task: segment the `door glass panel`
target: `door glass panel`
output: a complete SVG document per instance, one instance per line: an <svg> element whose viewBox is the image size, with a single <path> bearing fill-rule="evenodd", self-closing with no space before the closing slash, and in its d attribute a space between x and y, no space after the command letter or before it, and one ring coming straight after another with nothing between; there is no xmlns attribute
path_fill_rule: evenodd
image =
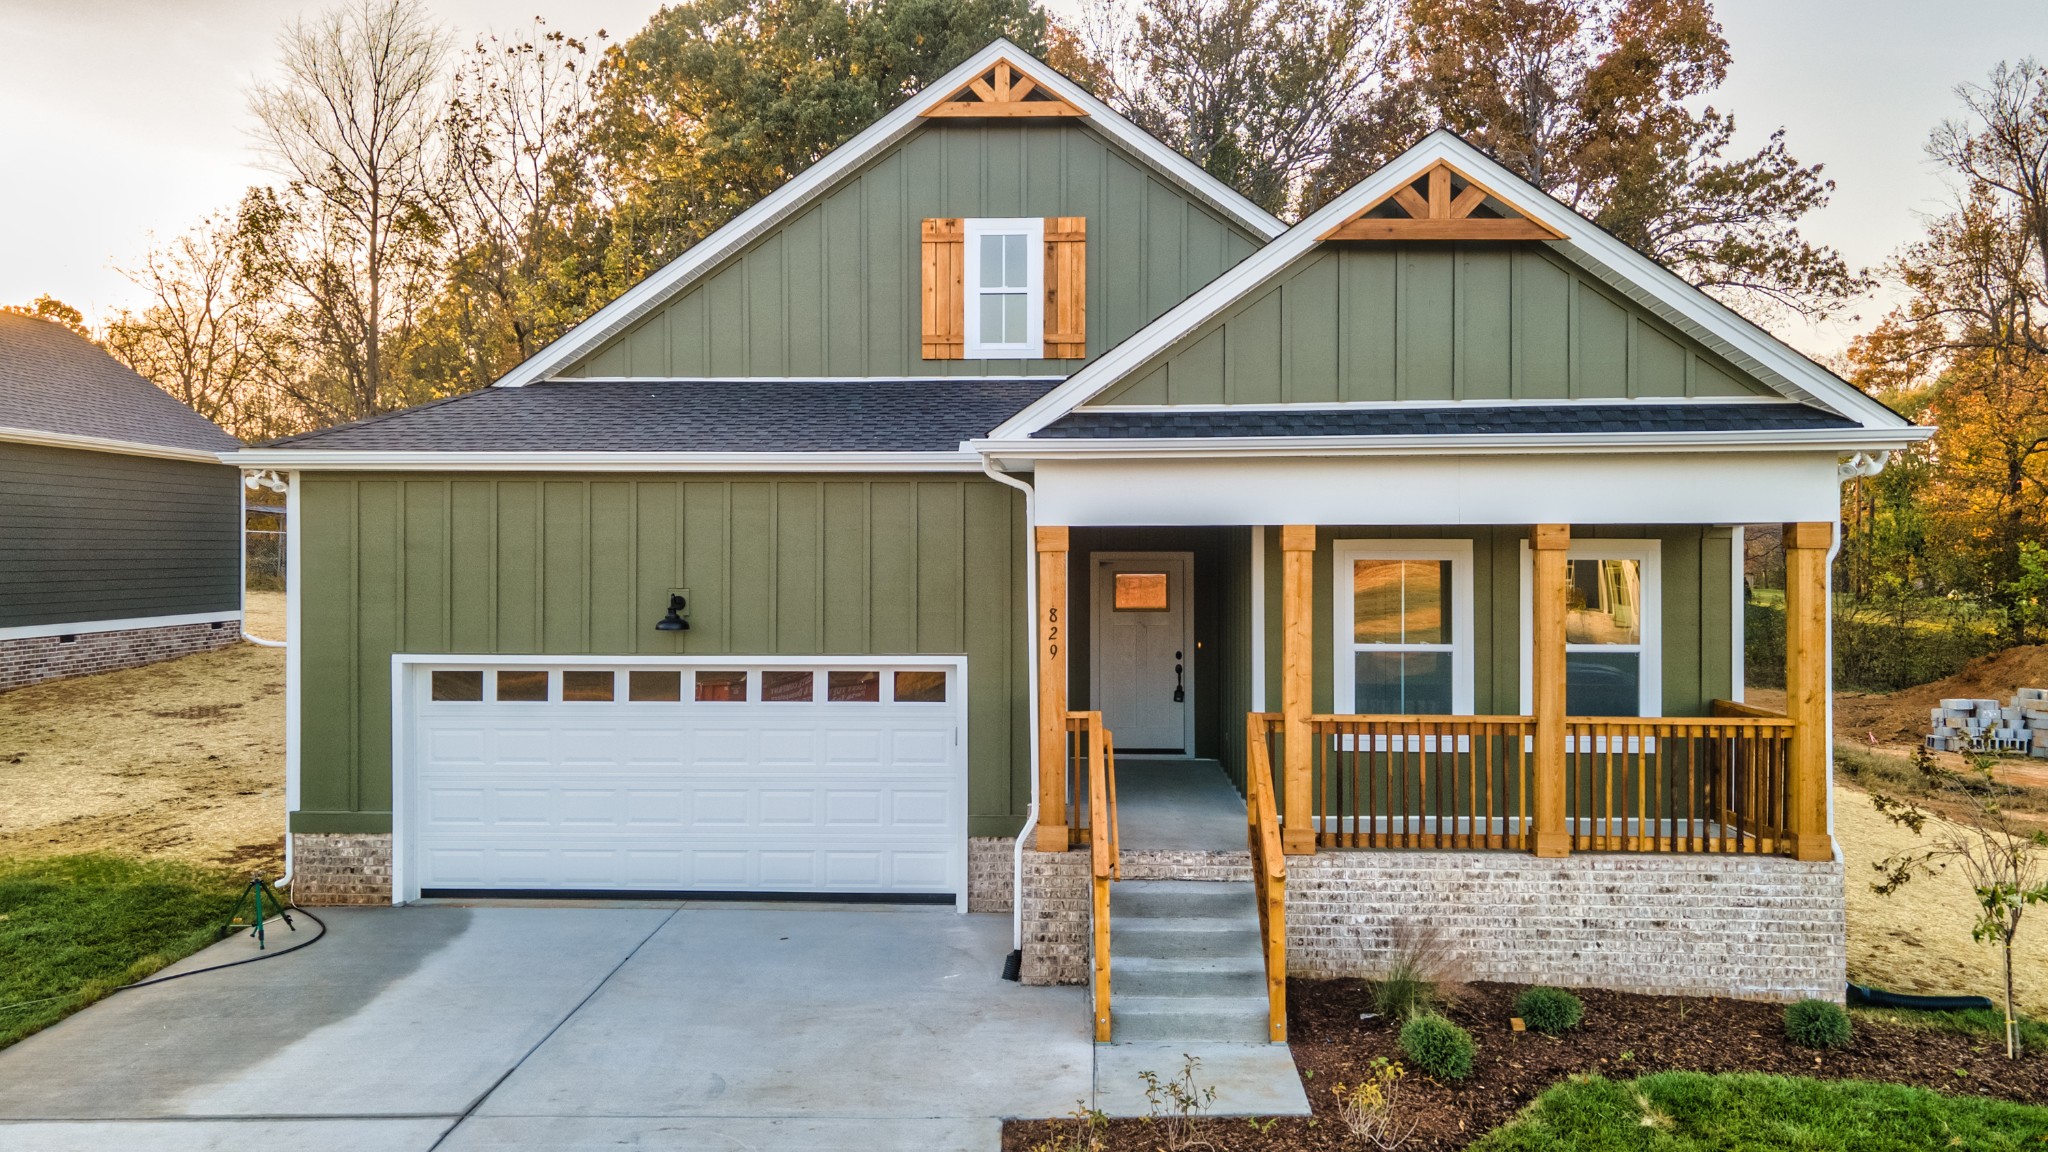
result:
<svg viewBox="0 0 2048 1152"><path fill-rule="evenodd" d="M831 671L827 673L828 687L828 700L834 702L878 702L880 698L880 671L867 670L863 671Z"/></svg>
<svg viewBox="0 0 2048 1152"><path fill-rule="evenodd" d="M495 674L496 686L496 699L500 701L529 702L544 702L548 700L548 685L549 673L545 671L500 671Z"/></svg>
<svg viewBox="0 0 2048 1152"><path fill-rule="evenodd" d="M483 697L483 673L479 670L436 670L431 675L431 698L435 701L481 701Z"/></svg>
<svg viewBox="0 0 2048 1152"><path fill-rule="evenodd" d="M1447 609L1451 571L1450 561L1367 559L1354 562L1354 641L1361 644L1452 644L1451 626Z"/></svg>
<svg viewBox="0 0 2048 1152"><path fill-rule="evenodd" d="M946 700L946 674L942 671L905 671L894 672L894 700L900 702L941 703Z"/></svg>
<svg viewBox="0 0 2048 1152"><path fill-rule="evenodd" d="M577 702L608 702L613 700L615 675L613 671L569 670L563 673L563 700Z"/></svg>
<svg viewBox="0 0 2048 1152"><path fill-rule="evenodd" d="M701 702L744 702L747 698L747 672L739 670L701 670L694 673L695 699Z"/></svg>
<svg viewBox="0 0 2048 1152"><path fill-rule="evenodd" d="M772 702L808 702L814 700L814 685L815 675L812 671L769 670L762 672L762 700Z"/></svg>
<svg viewBox="0 0 2048 1152"><path fill-rule="evenodd" d="M1115 573L1113 580L1113 606L1115 611L1166 611L1169 607L1169 581L1167 573Z"/></svg>
<svg viewBox="0 0 2048 1152"><path fill-rule="evenodd" d="M1641 601L1641 561L1634 559L1581 559L1568 561L1568 604L1566 620L1566 641L1571 644L1641 644L1642 636L1639 608Z"/></svg>
<svg viewBox="0 0 2048 1152"><path fill-rule="evenodd" d="M1640 714L1640 654L1632 652L1568 652L1566 656L1567 713L1574 716L1636 716Z"/></svg>
<svg viewBox="0 0 2048 1152"><path fill-rule="evenodd" d="M638 702L676 702L681 700L681 675L679 671L646 670L630 672L629 677L629 699Z"/></svg>
<svg viewBox="0 0 2048 1152"><path fill-rule="evenodd" d="M1355 655L1355 710L1362 714L1418 714L1443 715L1452 713L1452 655L1444 652L1362 652Z"/></svg>

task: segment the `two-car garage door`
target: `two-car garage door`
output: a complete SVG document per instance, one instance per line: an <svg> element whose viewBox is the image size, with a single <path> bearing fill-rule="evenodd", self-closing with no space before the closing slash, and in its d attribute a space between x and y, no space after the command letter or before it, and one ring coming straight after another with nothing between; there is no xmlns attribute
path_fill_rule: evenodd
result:
<svg viewBox="0 0 2048 1152"><path fill-rule="evenodd" d="M623 661L504 665L420 664L402 670L400 694L411 711L402 741L414 749L400 781L401 895L519 891L830 894L954 899L964 891L966 838L963 663L801 664L738 661L714 665L654 665Z"/></svg>

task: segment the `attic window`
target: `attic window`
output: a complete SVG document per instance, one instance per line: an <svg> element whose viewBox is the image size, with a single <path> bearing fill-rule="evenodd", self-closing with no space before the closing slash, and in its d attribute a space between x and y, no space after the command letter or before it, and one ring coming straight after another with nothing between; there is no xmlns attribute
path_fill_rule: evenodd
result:
<svg viewBox="0 0 2048 1152"><path fill-rule="evenodd" d="M964 316L966 357L1038 359L1042 354L1044 327L1044 221L1040 218L974 219L966 220L965 281L968 297Z"/></svg>

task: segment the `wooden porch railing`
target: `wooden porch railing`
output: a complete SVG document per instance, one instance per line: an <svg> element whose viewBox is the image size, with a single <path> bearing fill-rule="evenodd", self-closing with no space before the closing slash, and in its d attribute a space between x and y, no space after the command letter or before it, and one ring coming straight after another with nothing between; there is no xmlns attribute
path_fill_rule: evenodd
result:
<svg viewBox="0 0 2048 1152"><path fill-rule="evenodd" d="M1285 860L1279 828L1279 812L1272 780L1273 747L1280 732L1280 715L1273 713L1253 713L1248 716L1246 782L1247 838L1261 931L1269 1004L1269 1040L1279 1043L1287 1040L1286 1005L1286 969Z"/></svg>
<svg viewBox="0 0 2048 1152"><path fill-rule="evenodd" d="M1700 718L1565 718L1561 828L1572 850L1677 853L1791 854L1794 844L1788 833L1794 781L1790 769L1791 720L1732 705L1746 714ZM1311 715L1314 826L1318 847L1418 849L1533 849L1539 825L1536 724L1529 716L1360 716Z"/></svg>
<svg viewBox="0 0 2048 1152"><path fill-rule="evenodd" d="M1069 761L1082 776L1074 793L1077 802L1085 796L1086 823L1080 833L1089 847L1092 896L1092 990L1096 1042L1109 1042L1111 1026L1110 884L1121 876L1117 824L1113 736L1104 726L1100 711L1068 712Z"/></svg>

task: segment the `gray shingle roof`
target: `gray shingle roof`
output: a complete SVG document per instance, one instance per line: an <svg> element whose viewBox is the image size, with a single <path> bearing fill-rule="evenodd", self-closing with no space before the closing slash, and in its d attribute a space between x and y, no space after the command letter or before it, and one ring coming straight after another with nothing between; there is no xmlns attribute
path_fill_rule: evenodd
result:
<svg viewBox="0 0 2048 1152"><path fill-rule="evenodd" d="M0 313L0 427L5 427L205 451L228 451L240 446L235 438L113 358L97 345L57 323L15 313Z"/></svg>
<svg viewBox="0 0 2048 1152"><path fill-rule="evenodd" d="M1858 423L1815 407L1788 403L1663 404L1634 402L1610 404L1543 404L1361 409L1307 409L1170 412L1162 411L1074 411L1035 434L1037 439L1113 439L1269 437L1697 432L1855 428Z"/></svg>
<svg viewBox="0 0 2048 1152"><path fill-rule="evenodd" d="M880 381L557 381L512 388L487 388L383 416L275 441L265 447L376 451L929 452L956 450L961 441L980 437L1051 389L1052 381L933 379Z"/></svg>

